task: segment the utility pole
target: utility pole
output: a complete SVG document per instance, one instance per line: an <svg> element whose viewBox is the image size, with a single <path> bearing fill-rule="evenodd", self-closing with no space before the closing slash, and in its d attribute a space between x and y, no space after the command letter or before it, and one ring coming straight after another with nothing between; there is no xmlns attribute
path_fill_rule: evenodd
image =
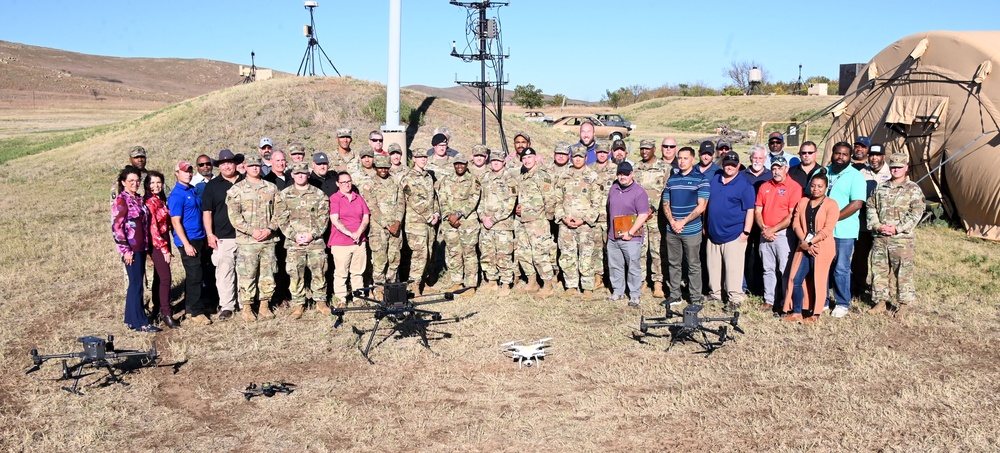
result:
<svg viewBox="0 0 1000 453"><path fill-rule="evenodd" d="M508 55L490 53L489 40L496 40L498 44L498 52L503 52L499 47L500 38L499 29L499 21L495 19L487 19L486 14L487 10L494 7L508 6L510 2L500 2L485 0L478 2L462 2L451 0L450 4L478 11L478 21L474 27L469 27L478 36L478 49L476 53L462 54L458 53L455 41L453 41L451 55L467 62L479 60L481 64L481 72L479 81L455 81L460 85L478 88L481 103L482 137L482 144L486 145L487 88L496 86L495 95L497 104L495 114L502 130L502 88L507 82L503 80L502 61L510 56ZM496 80L491 82L486 80L487 63L492 61L497 72Z"/></svg>

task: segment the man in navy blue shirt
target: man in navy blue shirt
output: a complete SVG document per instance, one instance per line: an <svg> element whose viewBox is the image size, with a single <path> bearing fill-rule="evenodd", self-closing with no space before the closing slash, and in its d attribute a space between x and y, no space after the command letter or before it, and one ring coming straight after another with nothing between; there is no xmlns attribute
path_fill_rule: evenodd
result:
<svg viewBox="0 0 1000 453"><path fill-rule="evenodd" d="M708 179L709 179L722 169L714 163L714 158L716 145L710 141L703 141L700 145L698 153L699 164L695 167L695 170L702 174Z"/></svg>
<svg viewBox="0 0 1000 453"><path fill-rule="evenodd" d="M730 151L722 159L723 168L720 173L711 178L709 191L710 195L706 216L706 230L708 238L706 255L708 264L710 300L722 301L722 288L726 291L729 311L739 308L745 297L742 287L743 281L743 271L747 242L752 224L755 196L753 187L739 172L740 159L737 153Z"/></svg>
<svg viewBox="0 0 1000 453"><path fill-rule="evenodd" d="M579 144L580 144L586 147L587 153L585 165L590 165L596 162L596 152L595 129L594 124L588 120L583 122L580 126L579 136L580 138Z"/></svg>
<svg viewBox="0 0 1000 453"><path fill-rule="evenodd" d="M185 273L185 311L193 323L204 325L213 323L205 314L205 305L202 299L203 267L210 265L209 256L205 249L206 233L203 223L200 198L190 183L194 172L193 166L188 161L181 161L174 167L177 183L168 198L167 205L171 218L175 245L179 249Z"/></svg>
<svg viewBox="0 0 1000 453"><path fill-rule="evenodd" d="M702 222L701 215L705 210L709 199L709 181L694 168L695 157L693 147L682 147L677 154L678 168L671 171L662 198L662 209L667 222L666 236L669 272L669 292L667 300L671 305L681 302L681 281L683 264L687 263L689 298L690 303L697 303L702 300L701 253Z"/></svg>

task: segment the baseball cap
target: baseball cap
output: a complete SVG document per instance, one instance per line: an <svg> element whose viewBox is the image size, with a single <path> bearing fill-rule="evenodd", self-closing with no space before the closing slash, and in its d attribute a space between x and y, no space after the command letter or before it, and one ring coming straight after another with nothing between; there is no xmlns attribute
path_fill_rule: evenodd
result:
<svg viewBox="0 0 1000 453"><path fill-rule="evenodd" d="M448 140L446 135L441 133L440 133L433 135L431 142L432 146L436 146L443 143L447 142Z"/></svg>
<svg viewBox="0 0 1000 453"><path fill-rule="evenodd" d="M310 170L306 162L295 162L290 165L291 170L291 174L309 174Z"/></svg>
<svg viewBox="0 0 1000 453"><path fill-rule="evenodd" d="M387 149L389 154L396 153L402 154L401 146L395 143L390 143L392 144L389 144Z"/></svg>
<svg viewBox="0 0 1000 453"><path fill-rule="evenodd" d="M703 141L700 145L698 153L699 155L706 154L715 154L715 146L713 142L709 141Z"/></svg>
<svg viewBox="0 0 1000 453"><path fill-rule="evenodd" d="M292 154L305 154L305 148L303 144L299 143L295 143L289 146L289 153Z"/></svg>
<svg viewBox="0 0 1000 453"><path fill-rule="evenodd" d="M606 140L597 140L595 147L595 153L609 153L610 142Z"/></svg>
<svg viewBox="0 0 1000 453"><path fill-rule="evenodd" d="M777 132L772 132L769 136L768 140L769 142L776 139L777 141L784 142L784 138L782 133L775 131Z"/></svg>
<svg viewBox="0 0 1000 453"><path fill-rule="evenodd" d="M329 164L329 160L327 155L323 152L318 152L313 155L313 162L317 164Z"/></svg>
<svg viewBox="0 0 1000 453"><path fill-rule="evenodd" d="M612 142L611 148L612 152L613 150L622 149L627 150L627 148L625 142L621 139L617 139Z"/></svg>
<svg viewBox="0 0 1000 453"><path fill-rule="evenodd" d="M722 161L723 166L733 164L739 165L740 161L740 157L737 153L733 151L729 151L723 156Z"/></svg>
<svg viewBox="0 0 1000 453"><path fill-rule="evenodd" d="M464 154L462 153L458 153L457 155L452 158L452 163L455 164L468 164L468 160Z"/></svg>
<svg viewBox="0 0 1000 453"><path fill-rule="evenodd" d="M337 139L338 138L347 137L351 137L352 133L351 129L347 128L341 128L336 130Z"/></svg>
<svg viewBox="0 0 1000 453"><path fill-rule="evenodd" d="M532 148L528 147L524 149L522 153L522 157L531 155L532 156L536 156L537 152Z"/></svg>
<svg viewBox="0 0 1000 453"><path fill-rule="evenodd" d="M375 160L374 165L375 168L391 168L391 162L388 155L379 155L375 156Z"/></svg>
<svg viewBox="0 0 1000 453"><path fill-rule="evenodd" d="M486 146L481 144L478 144L473 146L472 156L489 156L489 150Z"/></svg>
<svg viewBox="0 0 1000 453"><path fill-rule="evenodd" d="M716 143L716 148L717 150L724 147L727 147L731 149L732 147L731 143L727 140L723 139L721 139Z"/></svg>
<svg viewBox="0 0 1000 453"><path fill-rule="evenodd" d="M788 167L788 163L786 159L782 156L777 156L779 157L772 157L771 166L772 168L776 166L784 167Z"/></svg>
<svg viewBox="0 0 1000 453"><path fill-rule="evenodd" d="M566 155L570 154L570 144L565 142L560 141L555 144L554 151L555 154L566 154Z"/></svg>
<svg viewBox="0 0 1000 453"><path fill-rule="evenodd" d="M135 146L130 149L129 154L131 158L142 157L147 157L146 150L141 146Z"/></svg>
<svg viewBox="0 0 1000 453"><path fill-rule="evenodd" d="M871 155L883 155L885 154L885 150L882 144L871 144L869 148L869 150L868 154Z"/></svg>
<svg viewBox="0 0 1000 453"><path fill-rule="evenodd" d="M375 154L373 149L371 147L367 147L361 151L359 155L359 157L374 157Z"/></svg>
<svg viewBox="0 0 1000 453"><path fill-rule="evenodd" d="M866 147L870 147L871 143L869 137L863 136L858 136L854 142L854 144L860 144Z"/></svg>
<svg viewBox="0 0 1000 453"><path fill-rule="evenodd" d="M907 154L901 153L895 153L890 156L888 166L889 164L889 168L900 168L904 167L908 165L909 157Z"/></svg>
<svg viewBox="0 0 1000 453"><path fill-rule="evenodd" d="M617 169L617 174L630 174L633 172L633 168L631 164L628 162L622 162L618 164Z"/></svg>
<svg viewBox="0 0 1000 453"><path fill-rule="evenodd" d="M656 145L655 140L649 139L641 139L639 148L642 149L652 149L656 148Z"/></svg>
<svg viewBox="0 0 1000 453"><path fill-rule="evenodd" d="M182 160L178 162L175 166L175 171L180 171L185 172L192 171L193 168L191 164L187 161Z"/></svg>
<svg viewBox="0 0 1000 453"><path fill-rule="evenodd" d="M265 146L273 146L272 140L269 138L265 137L260 140L258 148L262 148Z"/></svg>

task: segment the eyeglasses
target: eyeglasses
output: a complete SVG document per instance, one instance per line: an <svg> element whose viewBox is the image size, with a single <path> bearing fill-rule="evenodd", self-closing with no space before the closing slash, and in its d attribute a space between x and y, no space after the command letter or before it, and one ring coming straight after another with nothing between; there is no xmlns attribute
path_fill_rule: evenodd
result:
<svg viewBox="0 0 1000 453"><path fill-rule="evenodd" d="M774 140L772 141L768 141L769 145L778 144L784 143L782 141Z"/></svg>
<svg viewBox="0 0 1000 453"><path fill-rule="evenodd" d="M368 140L375 142L383 142L383 139L381 138L371 138Z"/></svg>
<svg viewBox="0 0 1000 453"><path fill-rule="evenodd" d="M213 163L209 162L203 162L201 163L197 163L198 167L211 167Z"/></svg>
<svg viewBox="0 0 1000 453"><path fill-rule="evenodd" d="M720 147L716 149L719 151L729 151L732 149L729 147Z"/></svg>
<svg viewBox="0 0 1000 453"><path fill-rule="evenodd" d="M805 151L801 151L797 154L802 155L811 155L816 153L816 151L807 152Z"/></svg>
<svg viewBox="0 0 1000 453"><path fill-rule="evenodd" d="M338 184L350 184L353 182L351 181L338 181Z"/></svg>
<svg viewBox="0 0 1000 453"><path fill-rule="evenodd" d="M661 148L666 148L670 149L675 148L678 146L676 145L661 145Z"/></svg>

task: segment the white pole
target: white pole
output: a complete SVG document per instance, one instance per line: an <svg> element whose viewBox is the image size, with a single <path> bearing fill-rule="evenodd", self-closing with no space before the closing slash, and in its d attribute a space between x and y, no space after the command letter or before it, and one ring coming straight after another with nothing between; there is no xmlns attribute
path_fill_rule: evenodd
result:
<svg viewBox="0 0 1000 453"><path fill-rule="evenodd" d="M400 58L401 36L401 0L389 0L388 70L386 104L386 114L384 130L402 130L400 123Z"/></svg>

